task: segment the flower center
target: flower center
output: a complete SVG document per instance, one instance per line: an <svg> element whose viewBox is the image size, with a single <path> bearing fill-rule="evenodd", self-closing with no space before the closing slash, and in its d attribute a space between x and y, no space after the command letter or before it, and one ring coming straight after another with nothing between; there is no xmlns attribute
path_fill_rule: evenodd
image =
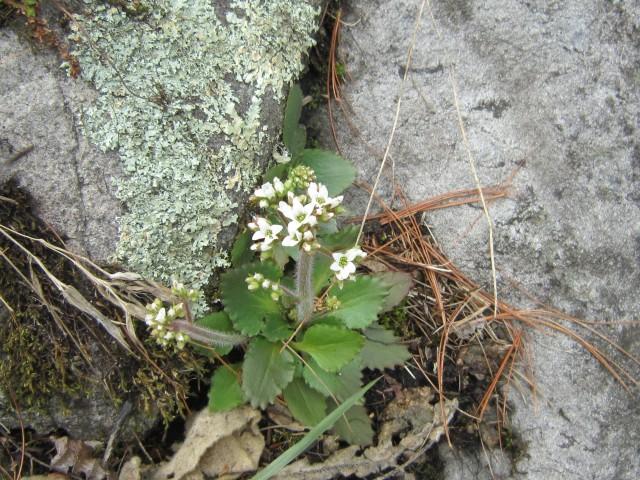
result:
<svg viewBox="0 0 640 480"><path fill-rule="evenodd" d="M348 259L346 256L342 256L341 258L340 256L339 263L338 261L340 267L342 268L346 267L349 263Z"/></svg>

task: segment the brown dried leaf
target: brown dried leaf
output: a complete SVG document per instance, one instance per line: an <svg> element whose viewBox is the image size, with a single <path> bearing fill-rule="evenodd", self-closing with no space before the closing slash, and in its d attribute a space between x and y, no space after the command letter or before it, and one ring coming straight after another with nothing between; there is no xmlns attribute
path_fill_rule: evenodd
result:
<svg viewBox="0 0 640 480"><path fill-rule="evenodd" d="M210 412L207 408L195 415L187 432L185 440L170 461L161 466L152 476L152 480L192 480L206 477L225 478L229 479L238 477L242 473L253 471L257 469L260 456L264 448L264 439L259 430L257 425L261 417L261 412L246 406L225 412Z"/></svg>
<svg viewBox="0 0 640 480"><path fill-rule="evenodd" d="M104 480L109 478L107 473L102 467L99 460L93 457L94 449L92 444L66 437L52 438L56 450L56 454L51 462L51 468L56 471L62 473L83 474L87 480Z"/></svg>

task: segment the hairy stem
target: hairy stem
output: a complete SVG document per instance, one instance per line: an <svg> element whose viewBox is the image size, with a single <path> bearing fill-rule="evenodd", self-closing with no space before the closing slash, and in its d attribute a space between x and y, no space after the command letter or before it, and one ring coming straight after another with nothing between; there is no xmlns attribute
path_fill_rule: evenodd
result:
<svg viewBox="0 0 640 480"><path fill-rule="evenodd" d="M301 250L299 259L296 268L296 293L298 298L297 311L297 318L299 323L305 323L310 319L313 312L314 300L314 296L312 276L313 271L314 255L305 252Z"/></svg>
<svg viewBox="0 0 640 480"><path fill-rule="evenodd" d="M186 334L192 339L207 345L216 347L233 346L239 345L245 342L248 339L242 335L216 331L208 328L198 326L185 320L174 320L171 324L172 329Z"/></svg>

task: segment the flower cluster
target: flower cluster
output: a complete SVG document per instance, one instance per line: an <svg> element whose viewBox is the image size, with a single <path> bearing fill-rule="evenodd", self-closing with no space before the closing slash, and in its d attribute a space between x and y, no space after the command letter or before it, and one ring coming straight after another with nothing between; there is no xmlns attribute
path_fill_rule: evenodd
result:
<svg viewBox="0 0 640 480"><path fill-rule="evenodd" d="M279 283L266 278L260 273L255 273L252 275L247 277L245 280L247 284L250 291L256 290L260 288L271 291L270 292L271 297L274 301L278 301L283 292L281 287Z"/></svg>
<svg viewBox="0 0 640 480"><path fill-rule="evenodd" d="M341 282L352 277L356 270L355 260L366 257L366 253L356 246L346 251L332 253L334 262L330 265L330 269L335 272L336 278Z"/></svg>
<svg viewBox="0 0 640 480"><path fill-rule="evenodd" d="M312 181L315 177L313 170L305 166L299 166L294 168L284 183L277 176L272 181L264 184L254 192L254 197L258 202L259 207L272 210L269 219L262 217L256 217L248 226L253 233L252 239L255 243L250 248L255 251L264 252L271 250L275 241L280 241L283 247L300 247L306 252L321 247L316 239L316 228L319 222L326 222L332 219L336 214L341 212L342 196L330 197L326 186ZM286 225L286 235L280 237L285 227L278 223L272 223L276 218ZM295 190L305 192L296 196Z"/></svg>
<svg viewBox="0 0 640 480"><path fill-rule="evenodd" d="M164 347L174 344L178 350L182 350L190 337L180 332L176 332L171 329L171 324L175 319L185 317L182 303L173 306L168 309L164 307L163 303L160 299L156 299L153 303L146 305L146 311L145 322L149 327L152 335L156 340L156 342Z"/></svg>

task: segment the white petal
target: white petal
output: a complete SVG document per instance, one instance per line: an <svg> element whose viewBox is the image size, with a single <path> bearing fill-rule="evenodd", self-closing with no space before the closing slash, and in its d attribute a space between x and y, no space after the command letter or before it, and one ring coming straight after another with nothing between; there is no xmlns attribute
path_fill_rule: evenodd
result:
<svg viewBox="0 0 640 480"><path fill-rule="evenodd" d="M257 231L253 234L252 239L253 241L265 239L265 234L261 231Z"/></svg>
<svg viewBox="0 0 640 480"><path fill-rule="evenodd" d="M292 221L287 224L287 230L290 236L291 235L296 235L300 234L299 230L302 225L301 223L295 220Z"/></svg>
<svg viewBox="0 0 640 480"><path fill-rule="evenodd" d="M260 217L259 216L256 220L256 222L260 230L263 231L267 230L270 226L271 225L269 221L264 218Z"/></svg>
<svg viewBox="0 0 640 480"><path fill-rule="evenodd" d="M276 192L280 194L283 192L284 192L284 185L282 181L277 177L274 177L273 182L274 188Z"/></svg>
<svg viewBox="0 0 640 480"><path fill-rule="evenodd" d="M349 274L345 272L344 271L341 271L336 274L336 278L341 281L342 281L348 278L349 276Z"/></svg>
<svg viewBox="0 0 640 480"><path fill-rule="evenodd" d="M290 219L294 219L295 217L292 207L287 203L283 201L282 200L279 204L278 210L286 217Z"/></svg>

